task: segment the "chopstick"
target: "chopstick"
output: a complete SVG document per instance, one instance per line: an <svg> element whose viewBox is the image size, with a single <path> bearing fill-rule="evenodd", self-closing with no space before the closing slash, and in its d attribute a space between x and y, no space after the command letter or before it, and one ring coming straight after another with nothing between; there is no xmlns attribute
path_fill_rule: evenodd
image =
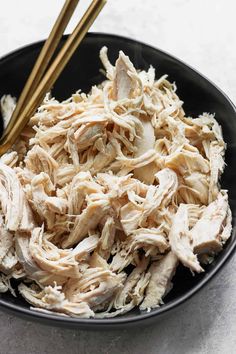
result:
<svg viewBox="0 0 236 354"><path fill-rule="evenodd" d="M78 46L79 45L89 29L104 6L107 0L93 0L91 4L74 30L68 38L64 45L48 69L43 77L39 80L34 92L30 99L28 95L25 97L29 99L24 106L24 102L21 107L20 112L13 123L10 122L3 136L0 140L0 155L6 152L13 144L27 123L29 119L33 114L42 101L46 94L51 88L72 56ZM58 32L61 33L61 27L59 26ZM58 37L56 37L59 42Z"/></svg>
<svg viewBox="0 0 236 354"><path fill-rule="evenodd" d="M4 135L5 136L12 130L19 116L23 109L27 105L27 101L29 101L30 97L37 87L44 74L49 63L57 47L67 25L79 1L80 0L67 0L64 5L53 27L51 32L42 49L33 68L29 77L19 98L9 123L5 130Z"/></svg>

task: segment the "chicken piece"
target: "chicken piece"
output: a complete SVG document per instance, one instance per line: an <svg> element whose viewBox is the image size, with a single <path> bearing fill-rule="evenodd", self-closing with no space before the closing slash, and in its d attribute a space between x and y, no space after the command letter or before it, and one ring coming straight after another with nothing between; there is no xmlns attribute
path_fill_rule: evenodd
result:
<svg viewBox="0 0 236 354"><path fill-rule="evenodd" d="M64 163L58 168L56 176L57 183L60 187L64 187L65 186L72 181L74 176L79 172L79 168L73 165L69 164L66 163L65 165Z"/></svg>
<svg viewBox="0 0 236 354"><path fill-rule="evenodd" d="M166 168L162 170L155 174L156 179L159 181L159 186L158 191L160 196L161 195L162 196L161 205L165 207L169 204L172 198L176 192L178 187L178 179L176 173L172 170L168 168ZM148 195L146 198L148 199Z"/></svg>
<svg viewBox="0 0 236 354"><path fill-rule="evenodd" d="M137 256L137 252L131 253L128 254L128 251L124 252L119 252L114 255L110 264L110 265L109 269L114 272L118 273L122 272L125 268L134 263L134 260Z"/></svg>
<svg viewBox="0 0 236 354"><path fill-rule="evenodd" d="M30 140L30 145L33 145L38 148L39 146L43 147L47 147L50 144L57 143L63 141L65 144L66 138L66 136L71 124L75 119L70 120L70 125L68 125L69 122L61 122L51 127L38 127L37 130L36 134L34 138ZM46 172L48 171L43 171Z"/></svg>
<svg viewBox="0 0 236 354"><path fill-rule="evenodd" d="M159 185L157 186L150 185L147 189L147 192L145 198L141 198L133 193L128 193L128 197L131 203L128 203L120 209L120 215L121 223L126 234L128 235L134 231L139 226L145 225L147 219L151 214L155 213L160 206L167 206L173 196L177 190L178 184L178 180L175 172L170 169L166 168L156 174L155 176L159 181Z"/></svg>
<svg viewBox="0 0 236 354"><path fill-rule="evenodd" d="M105 169L106 169L106 167L110 165L110 164L116 157L116 151L113 145L112 145L110 141L105 147L104 151L100 151L95 157L92 164L90 171L92 175L93 175Z"/></svg>
<svg viewBox="0 0 236 354"><path fill-rule="evenodd" d="M132 307L137 306L142 301L143 297L140 297L139 301L136 301L135 296L135 289L142 276L145 275L145 272L148 266L150 259L145 257L143 257L137 267L133 269L131 273L129 274L124 283L124 287L117 293L114 303L114 308L116 309L120 309L127 305L127 303L133 304L132 305ZM144 289L142 290L145 290L145 286Z"/></svg>
<svg viewBox="0 0 236 354"><path fill-rule="evenodd" d="M193 252L193 240L189 231L189 218L188 213L189 205L184 204L180 204L180 205L174 217L171 229L169 235L169 241L172 252L174 253L183 264L183 265L196 272L199 273L204 271L200 265L196 255Z"/></svg>
<svg viewBox="0 0 236 354"><path fill-rule="evenodd" d="M30 184L32 179L33 179L35 175L32 172L25 168L15 167L14 170L17 176L17 177L21 184L24 189L28 184Z"/></svg>
<svg viewBox="0 0 236 354"><path fill-rule="evenodd" d="M54 197L47 197L47 199L45 201L45 205L47 209L55 213L61 214L65 214L67 212L68 206L67 200L62 198Z"/></svg>
<svg viewBox="0 0 236 354"><path fill-rule="evenodd" d="M129 252L133 252L133 251L141 248L145 248L146 252L146 256L149 249L155 247L153 248L157 249L158 253L164 253L169 247L168 243L165 237L161 232L160 230L152 228L148 229L143 228L139 228L132 233L132 235L127 238L127 242L129 246Z"/></svg>
<svg viewBox="0 0 236 354"><path fill-rule="evenodd" d="M0 277L0 293L4 293L8 291L10 291L11 295L12 294L15 298L16 296L15 290L12 287L10 281L10 277L8 274L7 276L3 274L1 274Z"/></svg>
<svg viewBox="0 0 236 354"><path fill-rule="evenodd" d="M117 239L114 243L111 252L111 254L113 257L109 267L111 271L118 273L122 272L127 266L131 264L135 265L139 263L138 251L135 251L131 253L129 253L129 249L127 243L128 242L122 242L122 240Z"/></svg>
<svg viewBox="0 0 236 354"><path fill-rule="evenodd" d="M208 204L209 186L209 177L206 175L198 172L194 172L190 175L185 177L184 180L184 185L182 190L181 188L180 194L183 199L184 203L190 204L194 203L198 204L200 203L206 205ZM185 189L185 185L189 187L190 188Z"/></svg>
<svg viewBox="0 0 236 354"><path fill-rule="evenodd" d="M8 166L12 168L15 167L16 164L18 160L18 156L16 151L12 151L12 152L5 153L5 154L1 156L1 162Z"/></svg>
<svg viewBox="0 0 236 354"><path fill-rule="evenodd" d="M110 197L116 199L124 196L129 190L133 190L134 191L138 194L142 196L146 195L147 189L148 191L148 186L143 183L140 182L136 179L132 178L132 174L129 174L125 176L120 176L114 175L110 173L98 173L96 177L96 181L101 185L105 187L105 188L109 194Z"/></svg>
<svg viewBox="0 0 236 354"><path fill-rule="evenodd" d="M93 145L98 138L103 136L104 131L105 127L104 122L99 123L95 124L96 123L92 122L80 126L78 130L74 132L74 138L77 145L77 149L79 150L83 150Z"/></svg>
<svg viewBox="0 0 236 354"><path fill-rule="evenodd" d="M56 274L68 277L77 277L79 272L78 265L72 252L66 250L60 249L53 244L44 237L43 236L43 229L39 228L35 228L32 233L29 244L29 251L34 261L38 266L42 270Z"/></svg>
<svg viewBox="0 0 236 354"><path fill-rule="evenodd" d="M94 313L85 302L75 303L70 302L66 299L64 294L61 290L61 286L48 286L41 290L35 290L33 287L29 288L25 284L21 283L18 287L20 294L30 303L38 309L36 310L44 309L58 312L67 314L73 317L80 317L87 318L94 317Z"/></svg>
<svg viewBox="0 0 236 354"><path fill-rule="evenodd" d="M152 263L148 271L151 274L149 282L146 289L146 293L143 301L140 306L140 310L149 310L152 308L159 307L163 302L162 300L163 298L171 288L171 281L175 273L178 263L178 259L173 252L169 252L168 254L159 261Z"/></svg>
<svg viewBox="0 0 236 354"><path fill-rule="evenodd" d="M55 274L44 271L41 270L35 262L32 257L29 250L29 242L30 242L29 238L27 238L21 235L17 234L16 240L15 241L15 245L17 257L25 272L28 278L34 280L42 285L53 285L55 281L58 285L62 285L66 282L67 278L59 274Z"/></svg>
<svg viewBox="0 0 236 354"><path fill-rule="evenodd" d="M210 161L210 173L209 194L209 203L215 200L216 199L219 192L219 188L218 183L220 177L223 172L225 164L223 157L224 155L224 146L220 146L215 142L211 142L210 147L209 153Z"/></svg>
<svg viewBox="0 0 236 354"><path fill-rule="evenodd" d="M226 223L228 210L228 197L226 191L221 191L218 195L216 200L208 205L204 210L201 217L192 229L191 232L191 237L193 241L194 252L198 254L207 253L217 253L222 250L222 245L221 234L223 231Z"/></svg>
<svg viewBox="0 0 236 354"><path fill-rule="evenodd" d="M30 209L23 190L17 177L14 170L0 162L0 199L2 211L5 217L5 225L7 230L11 231L15 231L19 230L21 231L30 232L34 226L33 215L31 209Z"/></svg>
<svg viewBox="0 0 236 354"><path fill-rule="evenodd" d="M210 169L209 162L200 155L199 153L190 151L177 151L166 157L165 162L165 166L170 168L172 169L181 175L184 176L192 174L194 172L199 172L205 174L209 173Z"/></svg>
<svg viewBox="0 0 236 354"><path fill-rule="evenodd" d="M69 210L68 209L69 214L77 215L81 213L81 209L83 204L85 200L86 195L88 195L94 193L99 193L103 191L103 189L100 185L93 181L92 177L90 172L80 172L74 177L70 186L70 189L68 198Z"/></svg>
<svg viewBox="0 0 236 354"><path fill-rule="evenodd" d="M177 190L178 186L178 179L176 174L172 169L166 168L157 173L155 176L159 183L158 187L153 185L149 186L145 199L142 205L143 211L142 217L139 224L141 227L147 223L147 218L152 216L154 214L159 210L168 206L175 194Z"/></svg>
<svg viewBox="0 0 236 354"><path fill-rule="evenodd" d="M137 169L142 168L147 165L148 165L154 161L159 158L159 157L155 150L154 149L150 149L138 157L134 158L128 158L123 155L123 153L119 154L118 155L116 159L117 161L112 165L111 166L111 170L118 169L120 169L118 175L122 176L126 174L127 174L133 170Z"/></svg>
<svg viewBox="0 0 236 354"><path fill-rule="evenodd" d="M115 239L115 235L116 229L114 219L113 217L108 217L102 230L101 236L98 245L97 252L107 261L110 256L112 247Z"/></svg>
<svg viewBox="0 0 236 354"><path fill-rule="evenodd" d="M129 98L131 97L136 85L135 86L136 83L132 78L130 74L135 73L136 73L136 71L128 56L127 56L121 51L120 50L119 55L119 56L116 62L115 69L115 74L113 84L113 91L112 89L113 96L115 100L120 100L124 99Z"/></svg>
<svg viewBox="0 0 236 354"><path fill-rule="evenodd" d="M63 240L62 244L63 248L71 247L73 245L84 239L88 234L89 230L93 230L96 228L100 221L108 211L110 207L109 200L102 194L98 194L101 198L96 201L88 203L88 205L76 219L73 230L71 232L68 237Z"/></svg>
<svg viewBox="0 0 236 354"><path fill-rule="evenodd" d="M109 266L106 260L102 257L95 251L94 251L90 258L89 263L89 267L92 268L98 268L109 269Z"/></svg>
<svg viewBox="0 0 236 354"><path fill-rule="evenodd" d="M24 269L26 273L31 275L40 270L36 263L34 261L30 253L29 249L29 245L30 239L18 233L16 233L15 245L16 253L20 263Z"/></svg>
<svg viewBox="0 0 236 354"><path fill-rule="evenodd" d="M48 174L52 182L55 182L56 175L58 167L58 163L43 149L39 146L35 145L28 153L25 159L25 162L26 168L37 174L44 172Z"/></svg>
<svg viewBox="0 0 236 354"><path fill-rule="evenodd" d="M80 161L79 156L77 145L74 136L74 128L72 128L68 130L67 135L67 142L64 147L67 148L70 155L71 160L72 158L73 165L78 167L80 165Z"/></svg>
<svg viewBox="0 0 236 354"><path fill-rule="evenodd" d="M54 189L54 187L49 177L46 173L42 172L33 178L31 182L31 202L33 209L37 212L43 222L45 220L49 229L51 229L55 222L55 213L61 214L65 214L67 211L67 200L61 198L55 197L50 195Z"/></svg>
<svg viewBox="0 0 236 354"><path fill-rule="evenodd" d="M103 65L106 70L106 75L109 80L113 80L114 78L115 72L115 68L110 62L107 55L108 49L106 46L103 46L100 51L99 56L101 61Z"/></svg>
<svg viewBox="0 0 236 354"><path fill-rule="evenodd" d="M151 149L154 149L155 143L155 138L154 129L151 122L146 118L142 118L144 119L140 119L142 123L143 127L143 133L141 137L136 138L135 143L137 150L135 154L135 158L140 156L146 152ZM150 184L154 183L155 177L155 173L157 173L158 169L157 164L156 166L155 162L151 162L150 164L134 170L134 177L145 183Z"/></svg>
<svg viewBox="0 0 236 354"><path fill-rule="evenodd" d="M199 142L203 142L203 140L212 140L210 141L217 140L219 144L219 145L224 146L224 144L221 127L214 117L214 115L206 113L201 114L199 117L194 119L190 118L184 118L184 122L186 123L185 133L186 137L190 139L192 144L196 146Z"/></svg>
<svg viewBox="0 0 236 354"><path fill-rule="evenodd" d="M109 120L104 113L103 105L96 105L92 107L87 107L87 111L80 115L75 117L75 119L72 123L71 126L76 130L81 126L82 126L85 124L103 124L105 125ZM70 127L68 124L68 128Z"/></svg>
<svg viewBox="0 0 236 354"><path fill-rule="evenodd" d="M230 207L228 207L227 214L224 227L223 226L223 231L222 231L220 236L223 244L230 238L232 231L232 213Z"/></svg>
<svg viewBox="0 0 236 354"><path fill-rule="evenodd" d="M1 97L0 104L0 110L2 115L4 128L6 128L14 110L16 105L16 98L11 96L12 95L4 95Z"/></svg>
<svg viewBox="0 0 236 354"><path fill-rule="evenodd" d="M80 302L85 302L92 308L93 308L104 303L114 295L122 286L122 275L117 275L109 270L100 268L88 268L84 273L80 279L76 280L69 280L64 289L66 298L70 301L75 303Z"/></svg>
<svg viewBox="0 0 236 354"><path fill-rule="evenodd" d="M95 249L97 248L99 241L99 236L95 234L93 235L91 235L83 240L75 247L71 253L71 255L73 255L77 261L81 261L88 258L89 254ZM91 257L90 260L92 257L91 255Z"/></svg>
<svg viewBox="0 0 236 354"><path fill-rule="evenodd" d="M7 253L13 245L13 235L8 231L7 230L4 225L3 222L2 216L0 214L0 265Z"/></svg>
<svg viewBox="0 0 236 354"><path fill-rule="evenodd" d="M120 209L120 220L124 231L126 235L128 235L138 228L141 217L143 212L141 207L138 207L131 202L129 202Z"/></svg>
<svg viewBox="0 0 236 354"><path fill-rule="evenodd" d="M67 278L59 274L46 272L47 271L42 271L35 262L30 254L29 245L30 240L24 236L17 234L16 236L15 245L16 253L17 257L25 272L28 278L34 280L42 285L53 285L55 281L58 285L62 285L66 282Z"/></svg>
<svg viewBox="0 0 236 354"><path fill-rule="evenodd" d="M7 252L3 259L2 260L0 264L0 269L3 273L7 275L12 273L13 272L16 265L17 265L18 261L15 251L15 248L12 246Z"/></svg>
<svg viewBox="0 0 236 354"><path fill-rule="evenodd" d="M114 127L114 129L112 132L112 138L116 140L117 140L118 144L119 144L123 145L123 149L126 153L127 154L134 154L137 152L137 148L133 143L133 141L130 141L130 136L127 136L127 132L124 128L120 127Z"/></svg>
<svg viewBox="0 0 236 354"><path fill-rule="evenodd" d="M147 287L149 283L150 278L150 274L148 271L147 273L143 272L138 281L134 289L133 294L133 301L135 304L135 306L137 306L143 301L145 292Z"/></svg>

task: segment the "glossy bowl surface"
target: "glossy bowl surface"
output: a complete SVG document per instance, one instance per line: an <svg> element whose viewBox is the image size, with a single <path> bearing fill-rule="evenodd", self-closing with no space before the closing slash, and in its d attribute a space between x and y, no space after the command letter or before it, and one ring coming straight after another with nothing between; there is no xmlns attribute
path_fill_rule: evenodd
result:
<svg viewBox="0 0 236 354"><path fill-rule="evenodd" d="M210 81L183 62L160 50L147 45L127 38L101 33L90 33L85 38L56 83L53 89L53 95L59 100L67 98L78 89L88 92L92 85L100 83L104 78L100 70L102 66L99 57L99 51L102 46L107 45L109 57L113 63L118 55L119 50L123 50L130 58L136 68L147 70L150 64L156 69L156 78L167 73L170 81L175 81L178 89L177 93L184 102L184 108L187 114L194 117L204 112L215 113L216 118L222 126L224 138L228 146L226 157L227 166L222 179L223 188L228 189L231 208L234 216L236 211L236 112L234 106L227 96ZM0 295L0 306L4 309L24 317L49 324L71 327L94 329L126 327L136 324L148 324L182 304L204 286L223 266L233 253L236 245L235 226L234 227L232 237L227 243L223 251L218 255L213 263L207 267L205 273L193 277L188 269L180 266L175 276L173 289L165 299L166 304L148 313L135 310L125 315L112 319L78 319L42 313L30 309L28 304L20 297L15 298L8 293ZM28 76L43 43L42 41L17 50L0 59L0 97L4 94L9 94L18 97ZM62 40L62 42L66 40L66 35Z"/></svg>

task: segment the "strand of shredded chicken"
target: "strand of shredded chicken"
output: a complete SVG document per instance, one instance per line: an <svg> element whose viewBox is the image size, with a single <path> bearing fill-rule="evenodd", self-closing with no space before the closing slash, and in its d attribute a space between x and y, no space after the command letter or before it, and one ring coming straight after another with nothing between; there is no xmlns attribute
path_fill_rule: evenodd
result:
<svg viewBox="0 0 236 354"><path fill-rule="evenodd" d="M11 284L11 278L19 282L18 291L37 311L58 313L65 316L84 317L111 317L125 313L138 306L143 311L160 306L166 294L171 290L173 277L180 262L192 272L204 272L204 265L220 252L231 233L231 213L228 202L227 190L220 190L219 180L224 168L224 156L225 146L220 127L213 115L205 113L198 117L187 117L182 107L183 103L176 94L176 86L167 81L167 75L155 80L155 71L152 66L147 71L138 71L125 54L121 51L114 67L108 60L106 47L101 49L100 57L106 71L107 80L98 86L94 86L88 95L78 92L69 99L61 103L47 95L43 103L31 119L12 150L2 156L0 166L0 292L10 291L15 294ZM15 100L8 95L1 98L1 109L6 125L15 106Z"/></svg>

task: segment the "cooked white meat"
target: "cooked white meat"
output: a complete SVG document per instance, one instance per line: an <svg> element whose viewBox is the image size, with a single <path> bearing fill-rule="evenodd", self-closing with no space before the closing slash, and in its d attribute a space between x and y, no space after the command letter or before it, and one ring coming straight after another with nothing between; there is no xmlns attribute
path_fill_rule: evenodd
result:
<svg viewBox="0 0 236 354"><path fill-rule="evenodd" d="M62 244L64 248L69 247L82 240L88 235L89 230L94 230L109 208L109 202L107 198L104 198L101 194L101 199L95 201L88 204L86 208L82 212L76 219L74 227L70 234L64 240Z"/></svg>
<svg viewBox="0 0 236 354"><path fill-rule="evenodd" d="M28 153L25 159L25 166L34 173L37 174L41 172L43 172L47 173L52 181L54 181L58 166L57 162L48 154L48 152L43 149L39 146L35 145Z"/></svg>
<svg viewBox="0 0 236 354"><path fill-rule="evenodd" d="M68 195L69 211L68 209L69 214L73 214L76 215L80 214L82 206L85 201L86 195L89 195L93 193L99 193L103 191L103 188L98 184L94 182L90 172L80 172L74 177L70 186L69 197Z"/></svg>
<svg viewBox="0 0 236 354"><path fill-rule="evenodd" d="M0 214L0 265L7 253L13 245L13 235L6 229L4 225L2 216Z"/></svg>
<svg viewBox="0 0 236 354"><path fill-rule="evenodd" d="M30 239L18 233L16 235L15 243L16 253L19 260L26 273L27 274L32 275L36 272L40 270L34 261L30 253L29 248Z"/></svg>
<svg viewBox="0 0 236 354"><path fill-rule="evenodd" d="M0 109L3 119L4 124L4 128L6 128L13 112L15 108L16 104L16 98L11 96L12 95L3 95L0 101Z"/></svg>
<svg viewBox="0 0 236 354"><path fill-rule="evenodd" d="M134 191L128 192L128 197L130 202L123 206L120 210L121 223L123 227L125 233L128 235L138 228L138 226L142 226L147 222L147 218L156 213L158 209L162 208L167 206L171 200L177 190L178 185L178 181L176 173L170 169L166 168L159 172L155 176L158 181L159 181L159 185L156 186L152 185L148 186L147 189L145 198L138 196Z"/></svg>
<svg viewBox="0 0 236 354"><path fill-rule="evenodd" d="M103 136L104 128L105 130L104 122L98 123L92 122L83 125L79 127L79 129L74 133L74 137L76 144L77 150L83 150L94 144L97 139Z"/></svg>
<svg viewBox="0 0 236 354"><path fill-rule="evenodd" d="M155 137L154 128L151 122L148 118L142 118L141 120L143 128L143 133L141 137L137 137L135 141L135 145L136 149L135 156L136 157L140 156L149 150L152 150L155 146ZM147 165L139 168L134 169L134 177L145 183L150 184L154 182L155 178L155 174L158 170L158 166L154 161Z"/></svg>
<svg viewBox="0 0 236 354"><path fill-rule="evenodd" d="M169 235L169 240L170 246L172 251L185 266L190 268L191 270L199 273L203 271L203 269L200 265L196 255L193 252L193 240L189 231L189 217L188 212L191 205L187 204L180 204L180 205L174 217L171 229Z"/></svg>
<svg viewBox="0 0 236 354"><path fill-rule="evenodd" d="M27 201L22 187L13 169L6 165L0 162L0 197L1 209L4 216L5 221L6 229L10 231L15 231L19 230L24 231L30 231L34 226L33 215Z"/></svg>
<svg viewBox="0 0 236 354"><path fill-rule="evenodd" d="M172 169L181 175L185 176L190 174L194 172L209 173L210 169L209 163L199 152L195 151L191 151L184 149L185 150L180 149L180 150L173 153L170 156L166 157L165 163L166 167L168 167Z"/></svg>
<svg viewBox="0 0 236 354"><path fill-rule="evenodd" d="M131 253L135 250L142 248L146 251L146 256L150 249L156 248L154 249L156 249L158 253L164 253L167 249L168 251L169 246L168 242L166 238L161 232L160 230L152 228L148 229L142 228L138 228L140 229L135 230L132 235L128 238L127 237L127 242L129 245L129 249Z"/></svg>
<svg viewBox="0 0 236 354"><path fill-rule="evenodd" d="M223 227L223 232L222 230L220 237L223 245L230 237L232 232L232 213L230 207L228 206L227 214L225 222L225 225Z"/></svg>
<svg viewBox="0 0 236 354"><path fill-rule="evenodd" d="M136 71L133 65L128 56L127 56L121 51L120 50L119 57L116 62L115 69L115 76L113 82L113 91L112 89L114 99L116 100L120 100L124 99L131 98L134 90L137 84L136 80L132 80L132 73L136 73Z"/></svg>
<svg viewBox="0 0 236 354"><path fill-rule="evenodd" d="M29 251L31 256L40 269L45 271L50 272L64 276L71 277L76 277L79 272L78 264L73 253L66 250L60 249L53 244L44 237L43 229L39 228L35 228L32 233L29 244Z"/></svg>
<svg viewBox="0 0 236 354"><path fill-rule="evenodd" d="M15 297L16 297L15 291L12 287L10 283L10 279L9 275L7 276L6 276L3 274L1 274L0 277L0 293L4 293L8 291L10 291L11 294Z"/></svg>
<svg viewBox="0 0 236 354"><path fill-rule="evenodd" d="M201 217L194 226L191 231L191 235L193 242L194 250L197 254L206 253L218 253L222 248L222 241L224 242L228 237L227 235L226 239L223 235L223 241L221 235L224 231L224 227L227 227L227 234L229 235L231 232L231 228L227 219L228 209L228 197L226 192L222 192L218 194L218 195L216 200L208 205L204 210ZM229 213L229 218L231 218L230 215Z"/></svg>
<svg viewBox="0 0 236 354"><path fill-rule="evenodd" d="M78 91L65 101L60 102L48 94L25 128L13 148L2 156L0 162L0 292L10 291L15 296L10 279L20 280L19 293L32 305L34 310L66 316L109 318L124 314L136 307L147 311L161 305L166 294L171 290L173 277L179 263L198 273L204 271L204 265L212 262L230 237L232 229L232 215L228 201L227 191L221 189L219 180L225 166L224 159L226 145L223 139L221 128L212 114L206 113L194 118L186 116L175 84L168 81L166 75L156 79L155 70L152 66L146 71L135 68L129 58L121 50L114 65L109 62L106 46L100 51L100 57L106 72L106 80L99 85L93 86L88 94ZM0 101L2 115L6 126L17 101L7 94Z"/></svg>
<svg viewBox="0 0 236 354"><path fill-rule="evenodd" d="M148 266L150 259L145 257L143 257L143 258L137 266L128 276L125 281L124 286L118 293L115 299L114 306L117 309L121 309L129 304L132 307L139 305L139 304L143 299L144 292L146 287L148 283L148 281L144 282L143 281L144 276L146 280L150 277L150 274L146 274L145 272ZM139 297L135 296L137 292L137 286L140 281L144 284L142 284L143 287L142 296Z"/></svg>
<svg viewBox="0 0 236 354"><path fill-rule="evenodd" d="M49 177L46 173L42 172L34 177L31 182L31 189L30 187L31 194L30 199L32 206L35 211L40 217L42 221L45 220L49 229L51 229L55 223L55 213L61 214L65 214L67 211L67 200L53 196L52 197L53 190L54 192L54 187Z"/></svg>
<svg viewBox="0 0 236 354"><path fill-rule="evenodd" d="M209 196L209 176L206 175L199 172L193 172L193 173L189 175L184 178L184 183L183 187L180 192L181 197L182 197L184 202L188 204L191 204L191 199L193 203L203 204L206 205L208 204Z"/></svg>
<svg viewBox="0 0 236 354"><path fill-rule="evenodd" d="M224 165L225 165L223 157L224 155L224 146L220 146L215 142L211 142L209 151L210 167L210 173L209 194L209 202L210 202L214 201L217 197L219 190L218 182L221 175L224 169Z"/></svg>
<svg viewBox="0 0 236 354"><path fill-rule="evenodd" d="M9 166L10 167L15 167L16 164L18 160L18 155L16 151L12 151L12 152L4 154L3 156L2 154L1 160L4 164Z"/></svg>
<svg viewBox="0 0 236 354"><path fill-rule="evenodd" d="M170 252L159 261L152 263L148 271L151 273L150 280L147 287L145 296L143 301L140 306L141 310L149 309L157 307L163 302L163 298L168 292L171 288L171 281L175 273L178 263L178 259L174 253Z"/></svg>
<svg viewBox="0 0 236 354"><path fill-rule="evenodd" d="M61 286L46 286L43 290L31 288L27 287L25 284L21 283L18 287L20 293L28 302L36 307L36 308L45 309L58 312L67 314L73 317L83 317L87 318L95 316L94 315L93 311L89 308L88 304L84 302L77 303L73 303L67 300L64 294L61 290Z"/></svg>
<svg viewBox="0 0 236 354"><path fill-rule="evenodd" d="M114 219L113 217L108 217L103 227L97 250L102 257L106 260L110 257L111 251L115 238L116 229Z"/></svg>
<svg viewBox="0 0 236 354"><path fill-rule="evenodd" d="M131 202L129 202L120 209L120 214L121 222L124 232L128 235L138 228L142 215L143 214L142 207L136 205Z"/></svg>
<svg viewBox="0 0 236 354"><path fill-rule="evenodd" d="M0 264L0 269L3 273L8 275L13 273L18 262L18 259L16 255L15 248L12 246L7 252L5 256L2 260Z"/></svg>
<svg viewBox="0 0 236 354"><path fill-rule="evenodd" d="M109 299L123 286L121 282L122 278L122 275L118 275L114 273L107 269L99 268L88 268L82 275L79 280L69 280L64 289L66 297L72 302L84 302L88 303L91 308L93 308L104 303Z"/></svg>

